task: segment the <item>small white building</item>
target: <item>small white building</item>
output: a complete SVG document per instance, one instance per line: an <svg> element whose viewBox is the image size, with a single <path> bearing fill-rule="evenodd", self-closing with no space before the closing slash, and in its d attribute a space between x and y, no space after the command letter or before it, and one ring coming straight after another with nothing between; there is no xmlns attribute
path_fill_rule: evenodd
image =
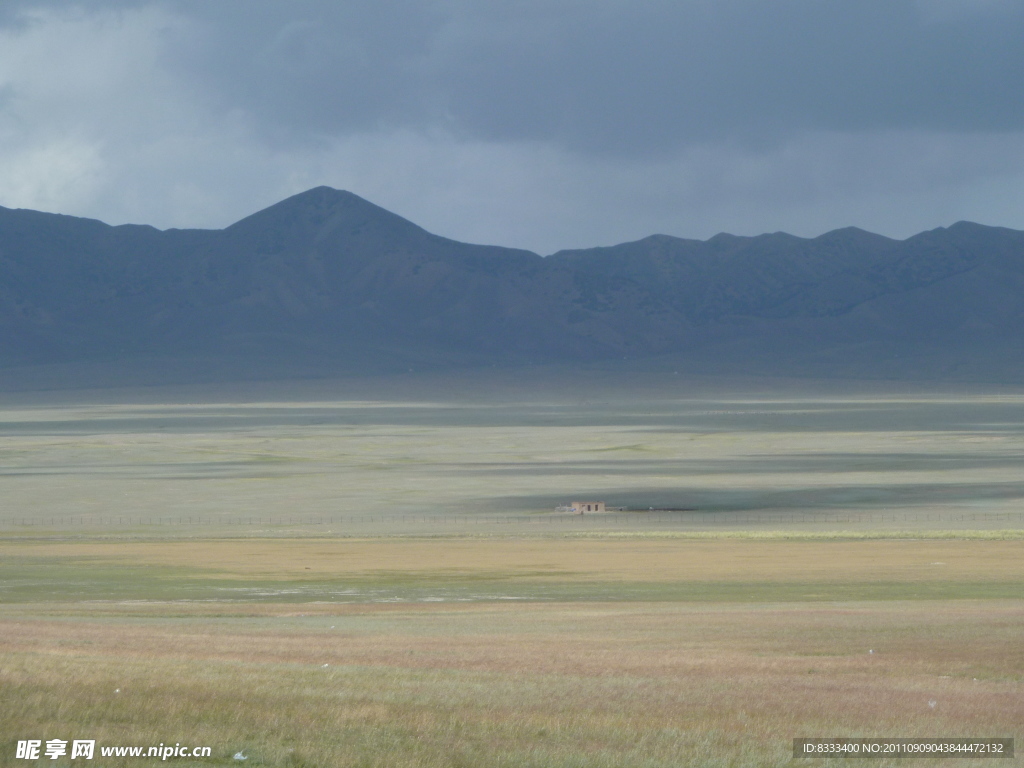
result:
<svg viewBox="0 0 1024 768"><path fill-rule="evenodd" d="M576 514L582 514L592 512L598 512L602 513L606 511L606 506L604 501L572 501L569 507L570 511Z"/></svg>

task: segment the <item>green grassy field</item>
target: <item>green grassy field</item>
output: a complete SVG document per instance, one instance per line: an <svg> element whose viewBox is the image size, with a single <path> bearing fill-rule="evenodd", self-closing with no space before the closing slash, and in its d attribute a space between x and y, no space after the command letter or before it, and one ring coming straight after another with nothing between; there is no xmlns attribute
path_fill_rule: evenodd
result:
<svg viewBox="0 0 1024 768"><path fill-rule="evenodd" d="M1024 713L1024 526L1021 516L1024 399L1009 395L665 397L642 399L481 401L463 405L402 400L180 404L17 403L0 411L0 765L28 765L14 756L18 739L93 739L105 746L209 745L212 758L169 758L176 765L361 766L599 766L898 765L906 761L792 760L792 738L804 736L997 736L1021 738ZM638 511L580 520L551 511L572 497L599 498ZM98 757L94 761L38 760L45 765L157 765L160 759ZM915 765L970 765L967 760L917 761ZM648 506L688 510L652 514Z"/></svg>

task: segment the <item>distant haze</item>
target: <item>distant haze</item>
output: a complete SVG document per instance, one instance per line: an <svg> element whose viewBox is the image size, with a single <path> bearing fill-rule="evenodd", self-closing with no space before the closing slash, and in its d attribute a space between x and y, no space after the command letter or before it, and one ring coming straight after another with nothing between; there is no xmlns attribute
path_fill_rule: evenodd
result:
<svg viewBox="0 0 1024 768"><path fill-rule="evenodd" d="M385 3L170 0L96 0L76 5L54 0L8 0L0 9L0 205L167 227L223 227L251 212L318 184L351 190L450 238L525 248L541 253L634 240L656 232L703 240L723 230L744 236L781 230L808 237L849 225L900 238L962 219L1024 229L1024 3L1019 0L651 0L494 0L397 0Z"/></svg>

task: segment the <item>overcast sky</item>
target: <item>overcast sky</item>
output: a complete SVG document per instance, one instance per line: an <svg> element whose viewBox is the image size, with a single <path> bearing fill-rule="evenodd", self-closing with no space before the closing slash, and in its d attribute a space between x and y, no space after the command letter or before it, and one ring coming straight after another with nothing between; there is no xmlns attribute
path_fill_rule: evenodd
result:
<svg viewBox="0 0 1024 768"><path fill-rule="evenodd" d="M1024 229L1024 0L290 0L160 0L150 3L97 0L82 3L0 0L0 204L165 227L221 227L298 191L322 184L347 189L449 238L530 248L540 252L621 242L657 232L704 239L722 230L742 235L781 230L810 237L847 224L898 237L965 219Z"/></svg>

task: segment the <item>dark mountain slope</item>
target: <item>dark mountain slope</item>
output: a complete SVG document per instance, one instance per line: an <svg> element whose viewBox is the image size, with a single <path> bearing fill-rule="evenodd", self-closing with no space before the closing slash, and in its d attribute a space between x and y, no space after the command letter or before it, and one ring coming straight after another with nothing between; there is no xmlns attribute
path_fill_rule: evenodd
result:
<svg viewBox="0 0 1024 768"><path fill-rule="evenodd" d="M874 294L862 284L871 270L889 262L898 243L857 229L837 230L810 241L781 233L748 238L721 234L703 243L660 235L609 248L559 252L551 260L567 260L576 268L634 282L662 298L691 321L704 324L729 316L786 317L793 314L820 313L811 297L816 293L841 299L843 304L853 306ZM846 281L844 290L829 284Z"/></svg>
<svg viewBox="0 0 1024 768"><path fill-rule="evenodd" d="M305 353L330 356L365 345L474 359L482 356L595 353L601 346L586 339L601 335L600 323L574 339L559 309L558 296L572 291L571 275L554 272L543 280L544 261L535 254L519 250L465 244L438 237L350 193L320 187L289 199L220 231L158 231L148 227L110 227L99 222L27 211L0 210L0 313L4 356L37 360L105 357L110 355L209 353L256 354Z"/></svg>
<svg viewBox="0 0 1024 768"><path fill-rule="evenodd" d="M228 278L227 291L215 304L232 308L248 325L256 312L299 333L321 335L320 344L330 348L341 335L386 345L424 344L473 355L542 349L559 338L549 327L558 321L533 294L543 262L538 255L521 250L465 244L439 237L352 194L321 187L298 195L233 225L203 254L206 261L228 275L245 275L246 291L238 292L239 279Z"/></svg>
<svg viewBox="0 0 1024 768"><path fill-rule="evenodd" d="M521 250L465 244L439 237L350 193L319 187L288 199L220 231L154 229L143 226L112 227L93 220L0 208L0 363L164 358L278 359L314 361L325 368L405 364L461 365L553 360L589 360L673 356L703 364L809 366L823 373L839 364L870 374L892 357L925 355L940 369L1011 357L1024 337L1024 232L963 223L896 241L850 227L807 240L780 233L751 237L719 235L705 242L658 235L613 247L561 252L546 258Z"/></svg>

